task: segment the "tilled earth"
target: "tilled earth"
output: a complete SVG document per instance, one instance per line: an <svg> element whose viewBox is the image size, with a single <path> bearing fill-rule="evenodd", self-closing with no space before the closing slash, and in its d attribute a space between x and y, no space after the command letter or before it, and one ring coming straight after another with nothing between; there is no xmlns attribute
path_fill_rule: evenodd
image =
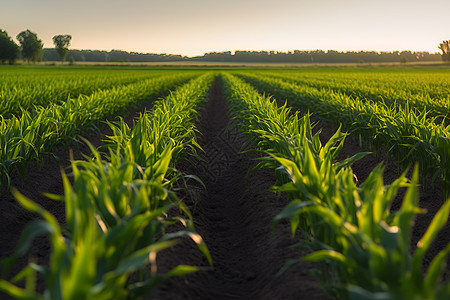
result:
<svg viewBox="0 0 450 300"><path fill-rule="evenodd" d="M321 291L319 281L308 273L316 266L306 262L299 263L280 276L276 276L287 260L299 258L301 253L288 247L299 242L299 237L294 239L290 237L289 223L285 222L281 224L272 233L272 219L287 205L287 200L267 191L275 182L273 172L266 170L250 172L257 163L255 153L241 153L246 139L232 127L227 111L227 103L224 98L218 80L213 85L210 98L204 110L198 128L202 134L199 138L199 144L204 149L203 160L198 160L184 167L184 171L199 175L207 188L203 190L198 186L198 199L192 207L194 221L197 230L204 239L210 250L214 264L213 268L186 276L173 278L163 284L150 296L159 299L325 299L329 298ZM191 243L187 242L179 246L161 253L160 262L164 267L168 263L201 265L208 266Z"/></svg>

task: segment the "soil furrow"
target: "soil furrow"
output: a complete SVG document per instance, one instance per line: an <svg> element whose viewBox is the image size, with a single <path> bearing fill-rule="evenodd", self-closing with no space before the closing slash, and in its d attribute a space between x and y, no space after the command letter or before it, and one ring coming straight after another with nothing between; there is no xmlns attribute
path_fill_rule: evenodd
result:
<svg viewBox="0 0 450 300"><path fill-rule="evenodd" d="M214 265L213 269L171 279L160 286L150 297L161 299L326 299L317 280L308 273L314 265L303 263L295 266L279 277L275 276L289 259L299 258L302 254L297 250L289 249L288 246L297 243L299 239L290 239L288 223L281 224L271 236L272 219L287 204L286 199L280 198L267 190L276 182L272 171L264 170L249 172L256 164L257 153L240 153L246 138L236 132L231 123L227 110L227 103L222 91L219 78L213 84L210 98L206 105L198 126L202 134L199 138L199 143L204 150L203 156L204 162L199 160L191 164L186 171L199 175L207 189L200 192L196 203L192 208L196 229L204 239L211 253ZM164 269L168 262L174 266L179 263L198 265L202 263L197 255L192 254L197 250L187 243L169 250L161 255L159 266Z"/></svg>

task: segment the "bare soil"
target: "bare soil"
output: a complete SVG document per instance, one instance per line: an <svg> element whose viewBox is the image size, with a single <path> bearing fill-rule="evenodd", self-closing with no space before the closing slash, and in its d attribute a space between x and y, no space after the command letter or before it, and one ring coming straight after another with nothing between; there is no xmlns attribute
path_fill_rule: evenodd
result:
<svg viewBox="0 0 450 300"><path fill-rule="evenodd" d="M191 204L196 229L204 239L210 250L214 264L211 269L192 244L187 242L179 246L161 253L158 263L164 272L167 265L188 264L205 266L205 271L170 279L156 289L150 298L163 299L329 299L321 290L318 280L308 274L315 266L310 263L303 262L296 265L280 276L275 276L289 259L299 259L302 253L288 247L299 242L299 237L291 238L288 222L281 223L272 234L272 219L287 205L287 200L267 191L276 182L272 171L262 170L250 172L257 164L257 153L241 153L246 138L238 133L231 125L227 110L227 104L218 81L213 84L210 98L205 107L198 128L201 133L199 143L205 151L202 155L203 160L190 161L189 165L182 166L183 171L198 175L207 187L203 190L197 185L198 199Z"/></svg>
<svg viewBox="0 0 450 300"><path fill-rule="evenodd" d="M299 258L306 253L288 247L301 241L302 236L290 237L289 223L283 222L272 232L272 220L289 201L285 198L267 191L275 182L273 172L266 170L251 171L257 163L258 154L253 152L242 153L248 141L233 128L227 112L227 103L221 90L220 81L215 81L209 100L205 105L198 126L200 133L199 142L204 150L200 155L203 159L191 158L177 166L182 172L199 176L207 188L193 181L187 181L192 192L181 195L192 212L196 229L204 239L210 250L214 264L212 269L192 242L185 240L175 247L161 252L158 257L158 267L160 271L166 271L179 264L189 264L203 266L202 270L196 273L169 279L158 286L149 297L157 299L330 299L321 290L318 280L309 274L317 265L303 262L295 265L280 276L275 276L288 260ZM74 144L54 150L57 160L46 156L41 164L31 163L23 183L16 173L12 179L12 186L53 213L60 222L64 224L64 204L47 199L41 192L63 194L60 170L70 166L70 147L76 160L82 158L82 153L89 154L89 149L81 144ZM27 212L19 206L3 185L0 190L0 258L4 258L13 252L22 231L36 216ZM417 217L413 232L412 245L415 245L444 201L439 181L434 187L427 181L420 191L420 206L426 208L428 212ZM386 159L385 183L391 183L400 175L396 165L382 153L378 156L370 155L354 164L353 169L360 182L364 181L372 169L382 161ZM47 238L39 238L34 242L30 251L42 263L47 262L50 249ZM427 255L428 261L450 241L450 227L448 223ZM365 150L355 139L347 138L340 160ZM85 135L95 146L101 145L104 134L108 134L108 127L101 125L99 133L89 133ZM320 122L317 127L323 127L321 138L324 142L335 132L335 126ZM25 257L14 266L13 273L18 271L28 262ZM391 209L398 209L401 203L401 192ZM137 114L131 114L125 119L130 125ZM38 287L41 291L44 285L40 280ZM0 293L0 299L8 298Z"/></svg>

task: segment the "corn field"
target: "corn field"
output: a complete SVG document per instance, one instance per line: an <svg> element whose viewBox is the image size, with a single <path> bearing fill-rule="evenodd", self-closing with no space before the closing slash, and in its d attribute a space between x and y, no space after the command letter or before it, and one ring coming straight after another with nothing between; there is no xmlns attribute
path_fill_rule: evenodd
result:
<svg viewBox="0 0 450 300"><path fill-rule="evenodd" d="M3 67L0 72L0 201L29 212L15 243L1 253L0 291L14 299L147 299L160 286L176 277L188 279L198 273L207 275L227 262L216 261L216 245L208 243L199 224L198 193L212 196L216 191L210 189L204 174L187 173L184 166L193 161L205 161L201 155L212 151L211 145L202 143L210 129L198 125L212 110L208 104L214 96L215 85L223 95L231 121L222 132L236 132L245 140L236 154L252 152L258 163L249 173L263 171L273 175L270 191L282 207L267 225L273 231L284 224L290 229L287 239L301 234L300 251L273 274L266 275L274 280L303 262L313 262L315 275L327 297L338 299L450 299L448 259L450 251L449 237L439 232L447 232L450 206L450 72L444 69L210 69L155 69L115 67ZM48 160L56 161L59 187L28 192L29 172L48 168ZM182 253L169 268L160 267L157 258L162 253L174 251L189 240L203 264L178 263ZM33 243L42 236L48 237L48 258L44 263L33 255ZM428 190L438 190L437 209L427 214L423 194ZM361 177L354 167L370 157L378 162ZM63 205L63 217L44 206L42 197ZM429 220L421 233L416 233L415 221L423 215ZM384 173L388 164L395 165L396 177L386 180ZM359 149L348 155L343 152L349 142ZM64 165L61 153L70 157ZM325 127L333 131L324 138ZM254 203L255 212L264 203Z"/></svg>

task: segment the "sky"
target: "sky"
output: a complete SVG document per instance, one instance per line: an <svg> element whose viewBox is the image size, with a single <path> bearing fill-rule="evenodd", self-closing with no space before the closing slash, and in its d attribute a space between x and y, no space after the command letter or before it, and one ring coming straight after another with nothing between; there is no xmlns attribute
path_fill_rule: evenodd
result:
<svg viewBox="0 0 450 300"><path fill-rule="evenodd" d="M166 53L193 56L214 51L255 50L274 50L278 51L323 49L328 50L371 50L380 51L405 50L438 52L439 43L450 38L450 27L449 22L450 0L375 0L208 0L4 0L0 13L0 27L14 37L22 31L28 29L36 33L46 47L53 47L52 36L69 33L72 37L70 49L120 50L150 53Z"/></svg>

